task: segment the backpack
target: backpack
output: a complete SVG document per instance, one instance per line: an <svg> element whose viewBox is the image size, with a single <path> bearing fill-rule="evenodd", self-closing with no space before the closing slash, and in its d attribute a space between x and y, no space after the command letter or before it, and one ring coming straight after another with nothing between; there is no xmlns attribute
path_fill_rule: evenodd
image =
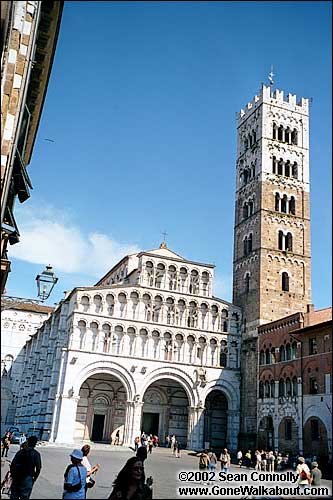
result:
<svg viewBox="0 0 333 500"><path fill-rule="evenodd" d="M207 467L207 456L203 454L203 455L200 456L199 464L199 468L203 468L202 469Z"/></svg>
<svg viewBox="0 0 333 500"><path fill-rule="evenodd" d="M26 477L30 475L31 471L31 463L30 465L31 458L29 450L21 449L15 456L10 466L10 472L12 477L14 481L18 481L19 482L26 478Z"/></svg>
<svg viewBox="0 0 333 500"><path fill-rule="evenodd" d="M80 490L82 488L81 477L80 471L78 466L73 464L70 464L66 469L64 476L65 479L64 488L67 492L76 492ZM72 467L76 467L78 471L79 478L79 482L78 483L70 484L66 482L67 480L68 474L71 468L74 468Z"/></svg>
<svg viewBox="0 0 333 500"><path fill-rule="evenodd" d="M300 473L300 479L304 480L308 478L308 476L305 470L303 468Z"/></svg>

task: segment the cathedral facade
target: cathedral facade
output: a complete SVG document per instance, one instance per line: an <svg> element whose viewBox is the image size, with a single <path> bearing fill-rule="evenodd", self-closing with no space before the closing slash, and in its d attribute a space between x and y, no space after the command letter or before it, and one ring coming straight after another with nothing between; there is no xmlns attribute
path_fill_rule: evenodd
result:
<svg viewBox="0 0 333 500"><path fill-rule="evenodd" d="M119 430L121 444L133 445L134 439L143 431L158 435L162 442L167 434L175 434L183 447L198 449L206 446L223 447L236 451L239 426L239 362L241 313L239 308L213 296L214 266L186 260L168 249L164 242L158 249L125 257L93 287L75 288L59 305L53 314L24 347L26 377L19 391L16 421L21 429L30 427L32 417L43 438L55 443L70 443L87 440L111 443Z"/></svg>

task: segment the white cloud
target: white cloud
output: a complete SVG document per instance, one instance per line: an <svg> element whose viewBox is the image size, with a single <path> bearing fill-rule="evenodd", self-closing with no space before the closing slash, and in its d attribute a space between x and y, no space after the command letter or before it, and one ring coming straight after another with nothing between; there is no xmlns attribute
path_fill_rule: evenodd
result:
<svg viewBox="0 0 333 500"><path fill-rule="evenodd" d="M117 262L127 254L139 252L139 248L133 244L123 244L116 241L108 235L95 232L84 235L79 227L70 222L68 215L50 207L43 207L43 214L31 207L15 211L20 233L20 242L10 248L11 257L31 263L44 265L51 264L55 270L67 273L80 273L97 277L101 277Z"/></svg>

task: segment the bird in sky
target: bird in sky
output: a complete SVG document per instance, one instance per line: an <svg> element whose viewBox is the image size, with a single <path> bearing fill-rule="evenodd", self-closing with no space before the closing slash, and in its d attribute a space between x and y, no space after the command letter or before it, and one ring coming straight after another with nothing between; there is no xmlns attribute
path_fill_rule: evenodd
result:
<svg viewBox="0 0 333 500"><path fill-rule="evenodd" d="M55 143L55 141L51 139L47 138L46 138L43 140L50 142Z"/></svg>

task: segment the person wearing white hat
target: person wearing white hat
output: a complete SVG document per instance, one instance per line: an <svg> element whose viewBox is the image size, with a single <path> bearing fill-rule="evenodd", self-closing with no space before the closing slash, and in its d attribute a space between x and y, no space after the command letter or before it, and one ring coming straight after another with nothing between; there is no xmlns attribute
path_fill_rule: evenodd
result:
<svg viewBox="0 0 333 500"><path fill-rule="evenodd" d="M305 462L305 461L304 457L298 457L298 464L296 470L296 471L298 475L298 483L302 488L306 485L310 484L310 472L309 468Z"/></svg>
<svg viewBox="0 0 333 500"><path fill-rule="evenodd" d="M78 449L74 449L70 456L72 462L66 469L64 476L64 486L63 499L85 499L86 495L86 488L85 488L87 476L87 470L82 463L83 455L82 451Z"/></svg>

